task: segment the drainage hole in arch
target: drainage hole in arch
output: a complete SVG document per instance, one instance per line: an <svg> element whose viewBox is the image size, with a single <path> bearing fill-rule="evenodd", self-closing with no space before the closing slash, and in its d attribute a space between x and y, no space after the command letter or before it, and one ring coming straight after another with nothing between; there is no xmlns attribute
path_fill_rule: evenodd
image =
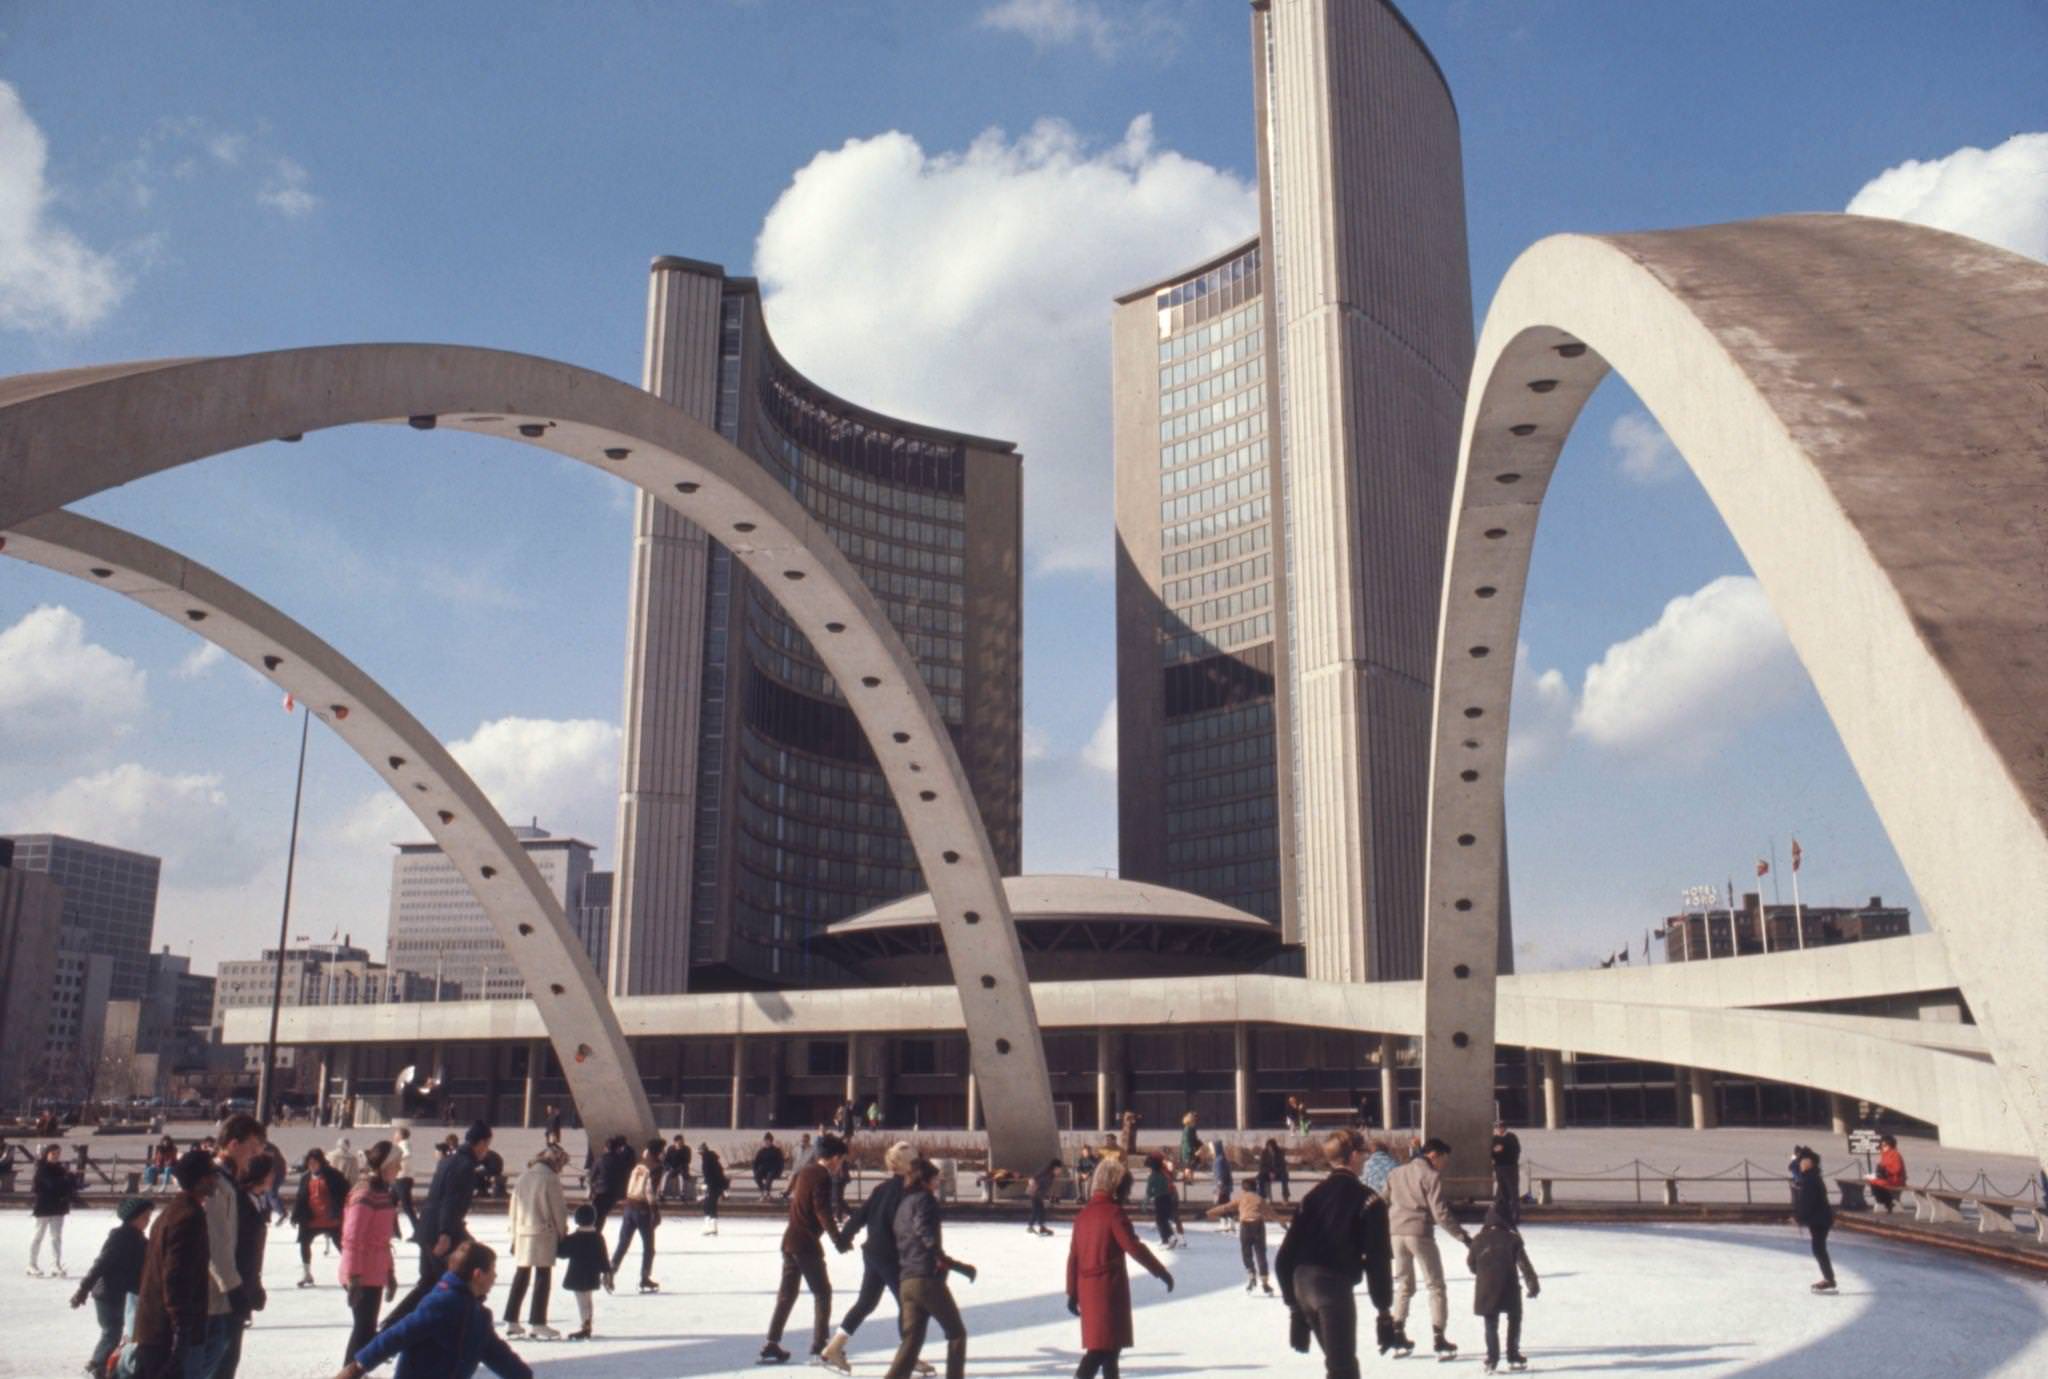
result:
<svg viewBox="0 0 2048 1379"><path fill-rule="evenodd" d="M1469 719L1476 719L1483 716L1484 710L1476 706L1466 708L1463 712L1465 717Z"/></svg>
<svg viewBox="0 0 2048 1379"><path fill-rule="evenodd" d="M1515 424L1509 428L1511 433L1518 437L1524 437L1533 433L1536 429L1535 425L1530 423Z"/></svg>
<svg viewBox="0 0 2048 1379"><path fill-rule="evenodd" d="M687 495L694 494L700 490L700 484L693 481L682 481L674 485L677 492Z"/></svg>
<svg viewBox="0 0 2048 1379"><path fill-rule="evenodd" d="M1473 846L1476 842L1476 836L1468 833L1458 835L1456 840L1459 846L1464 847L1468 847Z"/></svg>
<svg viewBox="0 0 2048 1379"><path fill-rule="evenodd" d="M1454 910L1461 912L1469 912L1473 907L1473 902L1469 899L1462 898L1455 901L1453 905Z"/></svg>
<svg viewBox="0 0 2048 1379"><path fill-rule="evenodd" d="M528 438L539 438L544 434L547 428L544 424L536 423L521 423L517 429L521 435Z"/></svg>
<svg viewBox="0 0 2048 1379"><path fill-rule="evenodd" d="M980 977L980 984L983 989L993 989L996 985L996 979L991 975L985 974Z"/></svg>
<svg viewBox="0 0 2048 1379"><path fill-rule="evenodd" d="M835 634L843 633L846 629L846 624L834 621L825 624L825 629L828 633Z"/></svg>
<svg viewBox="0 0 2048 1379"><path fill-rule="evenodd" d="M1467 769L1460 772L1460 779L1467 783L1476 782L1479 778L1479 772L1471 769Z"/></svg>
<svg viewBox="0 0 2048 1379"><path fill-rule="evenodd" d="M603 450L605 458L612 461L624 461L631 453L630 449L622 447L614 447Z"/></svg>
<svg viewBox="0 0 2048 1379"><path fill-rule="evenodd" d="M266 670L274 672L283 665L283 658L275 655L265 655L263 661Z"/></svg>
<svg viewBox="0 0 2048 1379"><path fill-rule="evenodd" d="M1483 585L1476 588L1474 592L1476 597L1485 599L1494 597L1498 592L1496 586Z"/></svg>
<svg viewBox="0 0 2048 1379"><path fill-rule="evenodd" d="M756 530L756 524L749 522L735 522L732 529L741 533L750 533Z"/></svg>
<svg viewBox="0 0 2048 1379"><path fill-rule="evenodd" d="M517 925L519 933L522 937L531 936L534 931L533 926L527 923L522 922Z"/></svg>
<svg viewBox="0 0 2048 1379"><path fill-rule="evenodd" d="M1452 1034L1452 1043L1456 1048L1463 1049L1469 1045L1470 1041L1469 1035L1461 1030Z"/></svg>
<svg viewBox="0 0 2048 1379"><path fill-rule="evenodd" d="M1453 971L1453 975L1459 979L1465 979L1470 977L1470 969L1468 965L1460 963L1454 966Z"/></svg>
<svg viewBox="0 0 2048 1379"><path fill-rule="evenodd" d="M963 913L964 922L970 925L978 924L981 918L980 913L970 910Z"/></svg>
<svg viewBox="0 0 2048 1379"><path fill-rule="evenodd" d="M957 851L947 850L942 853L942 860L948 864L957 864L960 859L960 855Z"/></svg>
<svg viewBox="0 0 2048 1379"><path fill-rule="evenodd" d="M564 985L560 983L550 983L550 989L551 993L556 996L561 996L566 993L566 989Z"/></svg>
<svg viewBox="0 0 2048 1379"><path fill-rule="evenodd" d="M92 567L90 573L95 577L103 580L111 577L114 572L111 568L103 567Z"/></svg>
<svg viewBox="0 0 2048 1379"><path fill-rule="evenodd" d="M1495 527L1486 529L1483 534L1486 539L1493 540L1501 539L1508 535L1507 529Z"/></svg>
<svg viewBox="0 0 2048 1379"><path fill-rule="evenodd" d="M995 1046L996 1052L1000 1055L1007 1055L1011 1050L1011 1043L1005 1038L998 1038L995 1042Z"/></svg>
<svg viewBox="0 0 2048 1379"><path fill-rule="evenodd" d="M861 683L864 687L871 688L878 688L881 683L880 677L870 675L861 677Z"/></svg>
<svg viewBox="0 0 2048 1379"><path fill-rule="evenodd" d="M445 810L437 811L440 822L445 825L450 825L455 821L455 816L452 812Z"/></svg>
<svg viewBox="0 0 2048 1379"><path fill-rule="evenodd" d="M1558 381L1554 379L1537 379L1529 382L1528 387L1532 392L1543 394L1553 391L1558 385Z"/></svg>
<svg viewBox="0 0 2048 1379"><path fill-rule="evenodd" d="M929 790L921 790L919 793L920 800L924 802L931 802L935 801L937 797L936 792Z"/></svg>
<svg viewBox="0 0 2048 1379"><path fill-rule="evenodd" d="M1583 356L1587 351L1587 345L1576 341L1555 346L1556 353L1565 358L1577 358Z"/></svg>
<svg viewBox="0 0 2048 1379"><path fill-rule="evenodd" d="M1469 654L1474 658L1483 658L1490 654L1490 648L1483 646L1474 646L1469 649Z"/></svg>
<svg viewBox="0 0 2048 1379"><path fill-rule="evenodd" d="M910 735L906 732L898 731L891 734L893 741L899 744L907 744L910 740Z"/></svg>
<svg viewBox="0 0 2048 1379"><path fill-rule="evenodd" d="M1496 482L1505 485L1517 484L1522 476L1517 472L1505 472L1496 476Z"/></svg>

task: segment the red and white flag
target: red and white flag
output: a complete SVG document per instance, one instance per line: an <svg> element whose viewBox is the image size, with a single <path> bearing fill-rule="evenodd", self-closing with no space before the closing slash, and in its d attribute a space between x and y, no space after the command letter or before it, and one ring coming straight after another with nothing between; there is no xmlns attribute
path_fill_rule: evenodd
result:
<svg viewBox="0 0 2048 1379"><path fill-rule="evenodd" d="M1791 843L1791 870L1796 872L1800 869L1802 856L1802 848L1795 837Z"/></svg>
<svg viewBox="0 0 2048 1379"><path fill-rule="evenodd" d="M1768 861L1762 858L1758 858L1755 864L1755 873L1758 877L1762 877L1770 871L1770 865Z"/></svg>

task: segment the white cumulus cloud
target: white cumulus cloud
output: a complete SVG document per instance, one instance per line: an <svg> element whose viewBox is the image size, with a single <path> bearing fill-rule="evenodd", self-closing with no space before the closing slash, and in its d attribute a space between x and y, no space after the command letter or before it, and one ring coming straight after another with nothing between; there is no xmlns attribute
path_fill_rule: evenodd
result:
<svg viewBox="0 0 2048 1379"><path fill-rule="evenodd" d="M46 182L47 142L12 85L0 81L0 327L31 332L54 329L81 331L99 322L119 302L126 285L112 257L93 250L49 215L52 192Z"/></svg>
<svg viewBox="0 0 2048 1379"><path fill-rule="evenodd" d="M616 725L596 720L558 720L506 717L483 723L471 736L451 744L448 748L509 823L520 824L536 819L554 834L574 833L604 848L615 827L621 732ZM421 837L424 831L390 790L365 799L341 826L350 841L379 848L396 841Z"/></svg>
<svg viewBox="0 0 2048 1379"><path fill-rule="evenodd" d="M218 644L205 642L196 647L183 658L172 673L177 679L196 679L204 676L226 659L226 654Z"/></svg>
<svg viewBox="0 0 2048 1379"><path fill-rule="evenodd" d="M1782 704L1801 684L1801 671L1782 627L1757 581L1751 576L1724 576L1667 604L1657 622L1636 635L1609 647L1602 660L1587 669L1571 732L1602 748L1625 751L1651 751L1684 759L1697 759L1743 726Z"/></svg>
<svg viewBox="0 0 2048 1379"><path fill-rule="evenodd" d="M1015 140L991 130L958 153L929 153L907 134L892 131L821 153L796 174L765 219L755 254L770 329L796 367L854 402L909 419L1019 441L1028 475L1026 539L1035 570L1107 569L1111 556L1108 322L1113 297L1246 238L1257 229L1256 188L1239 176L1155 146L1149 116L1140 116L1114 146L1094 148L1063 121L1043 120Z"/></svg>
<svg viewBox="0 0 2048 1379"><path fill-rule="evenodd" d="M1002 0L982 11L979 22L982 26L1023 36L1042 49L1080 41L1088 43L1100 56L1113 55L1119 39L1118 27L1093 0Z"/></svg>
<svg viewBox="0 0 2048 1379"><path fill-rule="evenodd" d="M1118 724L1117 701L1113 698L1106 707L1095 730L1081 752L1082 763L1095 770L1114 776L1118 770Z"/></svg>
<svg viewBox="0 0 2048 1379"><path fill-rule="evenodd" d="M245 841L237 826L219 774L164 774L132 762L71 780L51 790L11 804L11 830L62 833L162 857L165 883L209 887L235 884L255 874L265 859Z"/></svg>
<svg viewBox="0 0 2048 1379"><path fill-rule="evenodd" d="M0 754L16 765L30 760L53 761L96 750L129 733L147 708L147 673L129 659L88 640L83 619L66 607L44 604L0 633Z"/></svg>
<svg viewBox="0 0 2048 1379"><path fill-rule="evenodd" d="M309 189L310 175L304 167L292 158L280 156L274 160L270 173L256 193L258 203L288 218L299 218L311 213L318 205L318 199Z"/></svg>
<svg viewBox="0 0 2048 1379"><path fill-rule="evenodd" d="M1513 684L1506 769L1510 778L1537 767L1553 756L1569 732L1573 715L1574 695L1564 674L1558 668L1535 669L1527 643L1518 641Z"/></svg>
<svg viewBox="0 0 2048 1379"><path fill-rule="evenodd" d="M2048 261L2048 132L2017 133L1992 149L1965 147L1933 160L1909 160L1882 172L1857 192L1846 208L1849 213L1900 219L1967 235L2021 254Z"/></svg>
<svg viewBox="0 0 2048 1379"><path fill-rule="evenodd" d="M1666 433L1646 412L1630 412L1617 417L1609 428L1609 441L1615 453L1617 465L1624 477L1640 483L1652 483L1675 476L1682 469L1682 462Z"/></svg>

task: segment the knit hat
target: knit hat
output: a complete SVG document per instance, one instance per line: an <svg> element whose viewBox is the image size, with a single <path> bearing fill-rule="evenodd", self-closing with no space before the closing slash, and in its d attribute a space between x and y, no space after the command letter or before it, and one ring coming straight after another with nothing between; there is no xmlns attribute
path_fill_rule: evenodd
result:
<svg viewBox="0 0 2048 1379"><path fill-rule="evenodd" d="M493 1132L491 1126L482 1120L478 1120L470 1125L465 1133L464 1140L465 1145L473 1145L493 1139Z"/></svg>
<svg viewBox="0 0 2048 1379"><path fill-rule="evenodd" d="M194 1149L185 1152L172 1167L172 1176L182 1190L192 1191L217 1173L213 1159L203 1151Z"/></svg>
<svg viewBox="0 0 2048 1379"><path fill-rule="evenodd" d="M147 1198L136 1196L124 1198L116 1209L117 1219L125 1224L132 1222L136 1218L153 1210L155 1204Z"/></svg>

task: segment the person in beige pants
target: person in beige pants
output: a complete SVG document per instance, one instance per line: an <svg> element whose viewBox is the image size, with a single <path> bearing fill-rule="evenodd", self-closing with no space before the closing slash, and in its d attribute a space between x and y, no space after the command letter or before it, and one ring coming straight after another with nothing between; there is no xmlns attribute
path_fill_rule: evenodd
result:
<svg viewBox="0 0 2048 1379"><path fill-rule="evenodd" d="M1444 1360L1456 1355L1456 1347L1445 1338L1448 1304L1444 1270L1434 1234L1437 1225L1467 1246L1472 1239L1450 1214L1442 1196L1441 1169L1452 1153L1449 1145L1434 1137L1423 1145L1421 1152L1388 1175L1389 1226L1395 1279L1392 1317L1403 1348L1407 1347L1405 1324L1416 1287L1416 1270L1419 1263L1428 1291L1435 1353Z"/></svg>

